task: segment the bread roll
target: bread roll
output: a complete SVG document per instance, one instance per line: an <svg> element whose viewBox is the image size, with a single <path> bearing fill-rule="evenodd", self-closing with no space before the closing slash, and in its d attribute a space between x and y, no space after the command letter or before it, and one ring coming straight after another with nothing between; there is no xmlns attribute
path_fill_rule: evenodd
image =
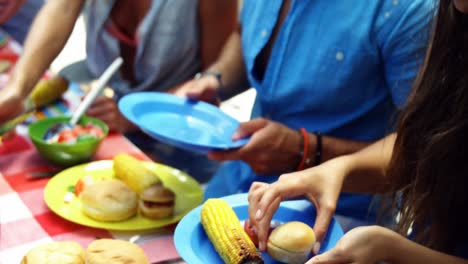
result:
<svg viewBox="0 0 468 264"><path fill-rule="evenodd" d="M141 193L140 198L139 204L140 212L146 217L153 219L159 219L168 217L173 215L175 194L170 190L159 183L160 184L155 184L146 189Z"/></svg>
<svg viewBox="0 0 468 264"><path fill-rule="evenodd" d="M268 253L275 259L282 262L293 264L305 263L316 241L315 233L309 226L301 222L293 221L294 222L289 222L282 225L273 230L268 239L267 248Z"/></svg>
<svg viewBox="0 0 468 264"><path fill-rule="evenodd" d="M86 264L148 264L149 262L143 250L138 246L134 244L127 241L122 240L108 239L100 239L94 241L90 243L86 251Z"/></svg>
<svg viewBox="0 0 468 264"><path fill-rule="evenodd" d="M85 253L82 247L78 243L70 241L64 241L60 242L54 242L46 244L40 245L30 250L22 259L21 264L85 264Z"/></svg>
<svg viewBox="0 0 468 264"><path fill-rule="evenodd" d="M138 205L138 195L133 191L122 181L115 179L110 179L108 180L99 181L90 185L86 185L80 195L82 210L84 214L96 220L103 221L119 221L127 219L133 216L137 213Z"/></svg>

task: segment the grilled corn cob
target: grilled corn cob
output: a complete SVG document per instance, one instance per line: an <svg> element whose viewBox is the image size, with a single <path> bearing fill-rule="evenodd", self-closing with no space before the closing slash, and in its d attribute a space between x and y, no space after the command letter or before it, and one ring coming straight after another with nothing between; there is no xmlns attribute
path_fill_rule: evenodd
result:
<svg viewBox="0 0 468 264"><path fill-rule="evenodd" d="M160 182L159 177L153 172L144 166L143 162L127 154L117 154L113 159L113 167L116 177L120 179L125 182L128 186L138 194L140 194L147 188L152 185Z"/></svg>
<svg viewBox="0 0 468 264"><path fill-rule="evenodd" d="M42 80L36 85L31 93L28 97L26 103L27 107L42 107L51 103L55 100L61 97L64 92L68 89L68 81L62 77L58 76L48 80Z"/></svg>
<svg viewBox="0 0 468 264"><path fill-rule="evenodd" d="M201 211L201 222L203 227L214 247L226 264L255 264L264 263L262 258L258 252L255 246L243 229L235 213L229 204L225 201L221 199L208 199L204 204Z"/></svg>

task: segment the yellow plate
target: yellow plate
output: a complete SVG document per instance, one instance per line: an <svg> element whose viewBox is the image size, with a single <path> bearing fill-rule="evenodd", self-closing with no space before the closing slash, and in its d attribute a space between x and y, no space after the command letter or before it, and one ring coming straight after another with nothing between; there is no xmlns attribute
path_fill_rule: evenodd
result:
<svg viewBox="0 0 468 264"><path fill-rule="evenodd" d="M112 230L125 230L129 231L150 229L162 227L177 222L187 213L192 209L198 206L203 201L203 191L198 182L186 174L176 169L157 163L149 162L145 162L146 166L159 175L165 187L169 188L176 194L174 215L168 218L157 220L146 218L138 214L136 216L124 221L114 222L103 222L91 219L82 213L80 200L75 196L68 204L64 200L65 195L69 190L70 186L74 186L79 179L85 176L89 176L95 180L115 178L112 166L113 162L110 160L102 160L72 167L61 172L54 176L47 184L44 190L44 199L49 208L57 214L70 221L87 226Z"/></svg>

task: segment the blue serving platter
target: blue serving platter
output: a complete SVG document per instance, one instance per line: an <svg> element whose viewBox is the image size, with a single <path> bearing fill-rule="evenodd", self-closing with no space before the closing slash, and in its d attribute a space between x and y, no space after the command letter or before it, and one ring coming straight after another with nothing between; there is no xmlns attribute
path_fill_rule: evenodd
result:
<svg viewBox="0 0 468 264"><path fill-rule="evenodd" d="M176 227L174 238L175 245L178 252L185 262L189 264L203 264L207 263L214 264L222 264L223 262L216 251L207 236L200 222L200 217L201 205L186 214ZM292 201L283 201L272 219L282 223L290 221L301 221L311 226L314 224L316 213L314 206L308 200L296 200ZM241 222L248 220L248 208L247 193L228 196L223 198L231 205ZM321 244L320 253L325 252L333 248L343 235L343 230L337 221L333 218L331 222L326 236ZM262 254L265 264L280 263L271 258L265 251Z"/></svg>
<svg viewBox="0 0 468 264"><path fill-rule="evenodd" d="M248 142L248 138L235 141L231 139L239 124L237 120L223 112L217 107L207 103L180 97L166 93L156 92L139 92L124 96L118 103L119 109L125 117L142 129L145 133L158 140L174 146L193 151L205 153L210 151L225 150L241 147Z"/></svg>

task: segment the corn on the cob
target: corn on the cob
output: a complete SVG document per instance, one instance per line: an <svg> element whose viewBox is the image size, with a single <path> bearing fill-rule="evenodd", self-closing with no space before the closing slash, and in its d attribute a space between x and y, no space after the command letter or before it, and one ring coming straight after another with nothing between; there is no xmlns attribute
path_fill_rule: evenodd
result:
<svg viewBox="0 0 468 264"><path fill-rule="evenodd" d="M160 183L160 179L155 173L150 170L139 160L127 154L117 154L113 159L113 167L116 177L120 179L125 182L128 186L138 194L141 194L145 189L154 184Z"/></svg>
<svg viewBox="0 0 468 264"><path fill-rule="evenodd" d="M47 105L51 103L55 100L61 97L64 92L68 89L68 81L62 77L58 76L48 80L42 80L35 86L30 95L27 99L33 107L41 107Z"/></svg>
<svg viewBox="0 0 468 264"><path fill-rule="evenodd" d="M226 264L256 264L263 263L263 260L253 243L245 232L231 206L225 201L221 199L208 199L204 204L201 211L201 222L203 227L214 247Z"/></svg>

